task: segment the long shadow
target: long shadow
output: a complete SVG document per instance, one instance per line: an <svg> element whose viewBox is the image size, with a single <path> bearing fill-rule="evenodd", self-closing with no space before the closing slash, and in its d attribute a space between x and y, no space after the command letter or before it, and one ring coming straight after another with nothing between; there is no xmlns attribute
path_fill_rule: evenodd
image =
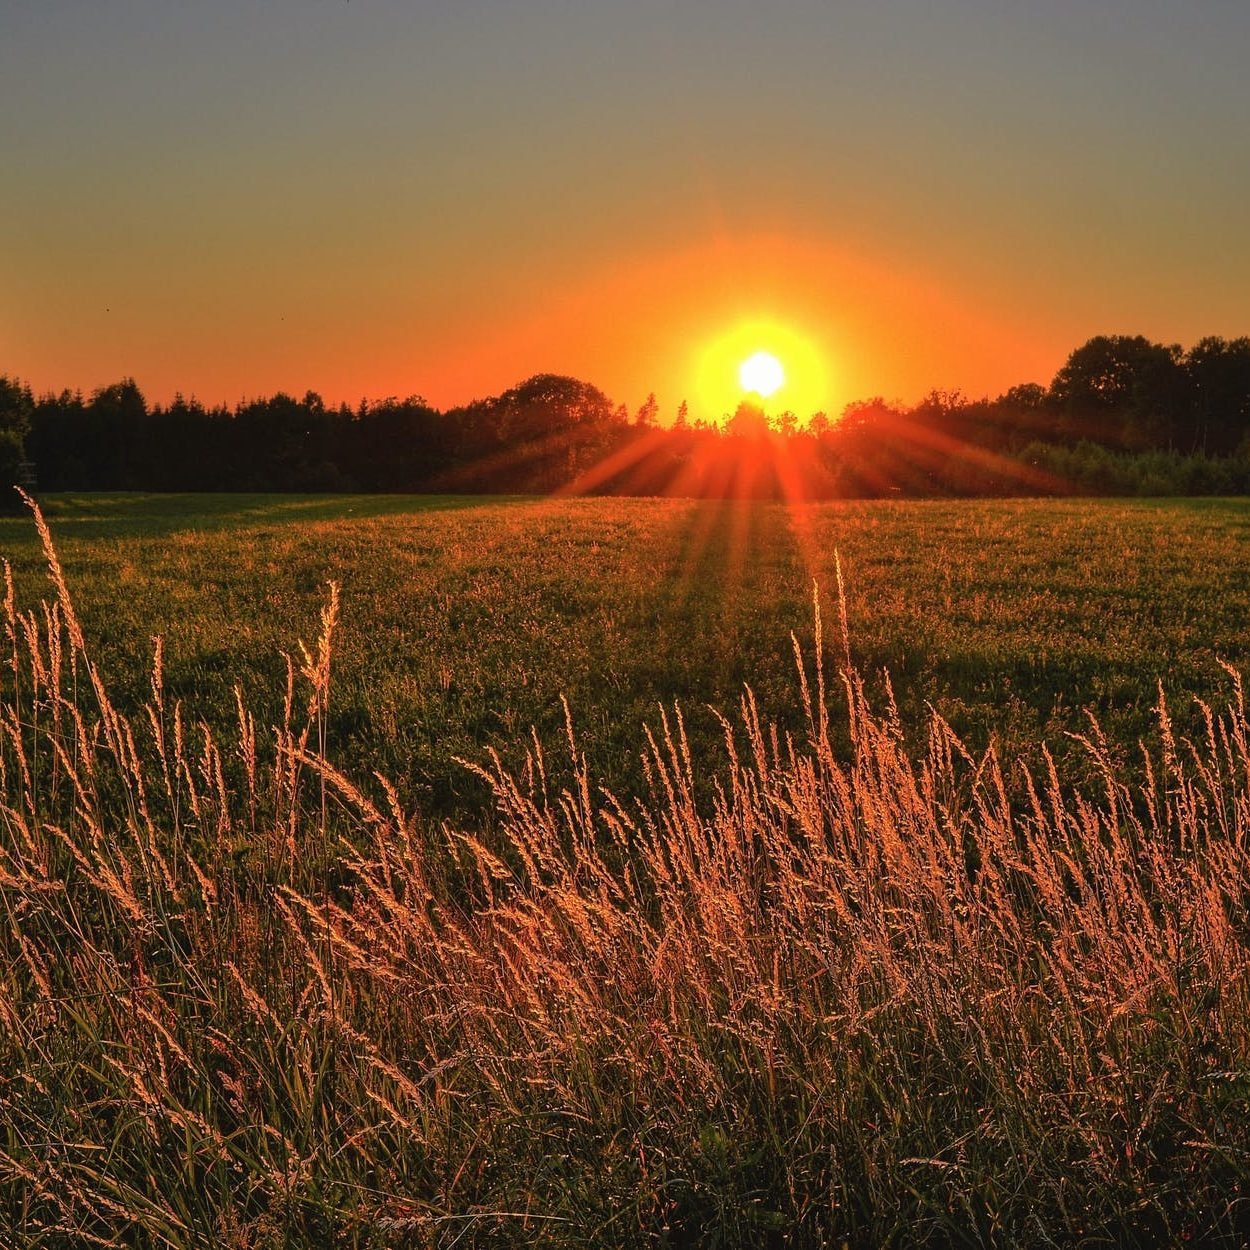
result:
<svg viewBox="0 0 1250 1250"><path fill-rule="evenodd" d="M246 527L362 520L481 508L509 507L537 501L539 497L508 495L314 495L182 493L171 494L102 492L89 494L49 494L38 497L39 505L55 531L68 538L83 539L131 536L167 537L182 533L201 533ZM20 513L0 518L0 540L35 541L28 517Z"/></svg>
<svg viewBox="0 0 1250 1250"><path fill-rule="evenodd" d="M801 551L782 503L744 500L710 500L692 504L688 511L674 515L672 524L685 530L671 532L656 566L657 609L670 621L684 621L691 631L690 643L715 660L713 671L719 673L718 690L677 690L672 693L709 697L728 710L737 702L743 682L757 678L752 661L762 640L752 636L761 625L764 606L780 607L771 597L784 585L799 615L794 620L770 620L767 628L776 635L766 655L779 651L788 656L786 641L789 628L811 624L805 605L807 576ZM673 673L683 671L675 656Z"/></svg>

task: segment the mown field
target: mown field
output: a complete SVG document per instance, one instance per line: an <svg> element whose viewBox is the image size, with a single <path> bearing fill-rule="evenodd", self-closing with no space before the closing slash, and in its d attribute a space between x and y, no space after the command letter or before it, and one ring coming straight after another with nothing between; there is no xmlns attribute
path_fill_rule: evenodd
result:
<svg viewBox="0 0 1250 1250"><path fill-rule="evenodd" d="M348 770L382 771L429 817L478 813L486 792L455 759L482 760L488 747L517 765L533 725L546 743L562 738L564 695L594 773L615 788L637 788L644 725L658 723L658 706L679 701L704 759L722 736L708 704L731 712L748 681L765 712L794 727L799 706L790 634L811 640L813 580L831 608L836 599L835 552L843 564L854 662L870 678L888 668L907 727L922 728L930 704L977 748L995 741L1009 758L1046 743L1065 753L1065 732L1086 732L1088 707L1126 757L1151 730L1160 680L1184 723L1191 723L1192 696L1213 697L1227 686L1218 660L1244 666L1250 656L1250 507L1240 500L836 503L793 512L780 505L732 506L664 500L494 500L424 497L128 496L50 497L46 510L90 641L122 705L146 698L153 634L164 637L167 691L216 725L234 718L234 685L241 684L263 730L280 715L285 653L313 635L328 580L340 583L343 607L328 720L329 752ZM13 562L19 598L28 603L47 593L44 563L28 518L0 521L0 554Z"/></svg>
<svg viewBox="0 0 1250 1250"><path fill-rule="evenodd" d="M29 518L0 523L17 590L0 618L0 1246L258 1250L292 1247L767 1247L1245 1245L1250 1239L1250 726L1236 669L1247 665L1248 510L1241 503L956 503L724 508L650 500L49 498L43 549ZM837 618L835 551L845 573L850 665ZM571 705L578 749L565 744L561 694ZM322 587L342 583L338 625ZM167 640L153 676L151 635ZM811 583L826 589L818 628ZM1156 711L1161 680L1175 717Z"/></svg>

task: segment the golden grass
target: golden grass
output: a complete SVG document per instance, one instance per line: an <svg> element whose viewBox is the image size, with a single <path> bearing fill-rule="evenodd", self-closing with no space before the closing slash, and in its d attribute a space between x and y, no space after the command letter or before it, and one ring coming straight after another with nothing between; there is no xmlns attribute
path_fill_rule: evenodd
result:
<svg viewBox="0 0 1250 1250"><path fill-rule="evenodd" d="M1176 741L1161 702L1162 751L1130 786L1094 724L1085 744L1103 780L1098 793L1074 793L1053 768L1011 786L997 757L973 758L936 715L921 751L908 750L894 706L871 707L842 633L832 673L818 629L814 656L796 654L806 733L795 741L768 725L748 689L725 733L725 763L693 758L678 709L645 744L647 793L628 799L595 789L569 729L576 784L551 794L538 741L520 778L486 766L499 817L488 831L426 826L382 778L347 778L325 756L337 594L331 590L320 639L290 664L283 722L270 732L255 726L240 695L236 731L218 737L165 694L158 646L147 708L132 719L114 707L82 634L49 535L39 519L56 597L35 611L4 601L10 653L0 723L0 1242L31 1246L606 1245L1156 1244L1182 1238L1242 1244L1250 1151L1250 731L1239 677L1200 741ZM834 750L829 719L836 706L850 725L850 753ZM695 773L720 767L714 801L696 798Z"/></svg>

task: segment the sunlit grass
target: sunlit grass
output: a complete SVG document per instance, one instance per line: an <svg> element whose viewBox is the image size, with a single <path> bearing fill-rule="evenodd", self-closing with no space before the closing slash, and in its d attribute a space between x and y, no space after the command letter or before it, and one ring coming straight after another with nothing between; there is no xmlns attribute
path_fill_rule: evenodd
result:
<svg viewBox="0 0 1250 1250"><path fill-rule="evenodd" d="M57 1246L513 1245L1142 1244L1242 1239L1250 1135L1250 859L1250 726L1235 673L1192 744L1156 709L1159 748L1132 782L1095 725L1082 745L1096 781L1082 797L1045 763L1031 775L997 754L971 755L936 714L910 751L888 687L874 701L850 664L847 638L823 639L811 602L790 662L793 736L774 730L746 690L717 750L690 742L679 710L656 714L637 791L604 792L587 769L573 724L565 742L534 742L516 771L472 753L498 812L493 829L428 822L405 792L323 750L349 653L329 597L314 637L279 682L277 729L266 735L240 696L231 725L212 731L172 692L158 652L145 707L126 715L115 706L49 543L56 599L44 610L5 603L9 658L0 713L0 1230L15 1244ZM567 786L554 782L556 751L567 757Z"/></svg>
<svg viewBox="0 0 1250 1250"><path fill-rule="evenodd" d="M144 698L151 636L164 635L167 689L220 729L234 718L234 685L242 685L263 737L281 715L282 652L314 629L322 588L331 578L342 585L345 605L329 737L339 761L359 774L380 768L429 814L474 818L488 797L454 760L494 746L514 768L531 724L549 741L562 731L561 695L568 698L595 773L617 789L636 790L642 781L638 744L659 703L682 698L693 745L704 755L716 749L720 729L707 706L730 707L747 679L770 712L792 728L792 671L779 639L811 636L807 587L834 585L833 552L842 553L856 662L873 683L885 667L896 679L903 724L921 734L930 703L976 748L994 741L1007 756L1031 753L1042 739L1083 768L1065 733L1082 731L1089 706L1130 763L1139 737L1152 735L1157 680L1162 678L1184 726L1197 727L1188 695L1217 696L1221 661L1250 664L1250 514L1243 501L971 501L727 506L679 501L595 499L506 501L409 497L93 496L54 498L51 522L85 622L115 697L131 710ZM30 602L42 592L42 561L29 520L0 520L0 554L12 559L19 593Z"/></svg>

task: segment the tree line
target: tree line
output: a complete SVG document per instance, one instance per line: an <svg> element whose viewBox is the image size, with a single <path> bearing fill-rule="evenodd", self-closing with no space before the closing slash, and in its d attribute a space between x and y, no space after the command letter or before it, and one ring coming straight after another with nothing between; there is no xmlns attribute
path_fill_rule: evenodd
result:
<svg viewBox="0 0 1250 1250"><path fill-rule="evenodd" d="M539 374L500 395L441 412L415 396L332 406L311 391L298 399L286 393L215 408L178 396L168 405L149 405L133 378L94 391L36 395L18 380L0 375L0 481L35 480L40 490L480 492L645 494L825 498L909 495L1250 493L1250 338L1205 338L1186 351L1137 336L1096 336L1072 352L1049 385L1022 384L991 400L935 391L911 407L874 398L849 405L836 420L820 412L801 422L792 412L771 416L745 401L722 421L691 420L685 404L665 422L653 395L633 414L585 381L551 374Z"/></svg>

